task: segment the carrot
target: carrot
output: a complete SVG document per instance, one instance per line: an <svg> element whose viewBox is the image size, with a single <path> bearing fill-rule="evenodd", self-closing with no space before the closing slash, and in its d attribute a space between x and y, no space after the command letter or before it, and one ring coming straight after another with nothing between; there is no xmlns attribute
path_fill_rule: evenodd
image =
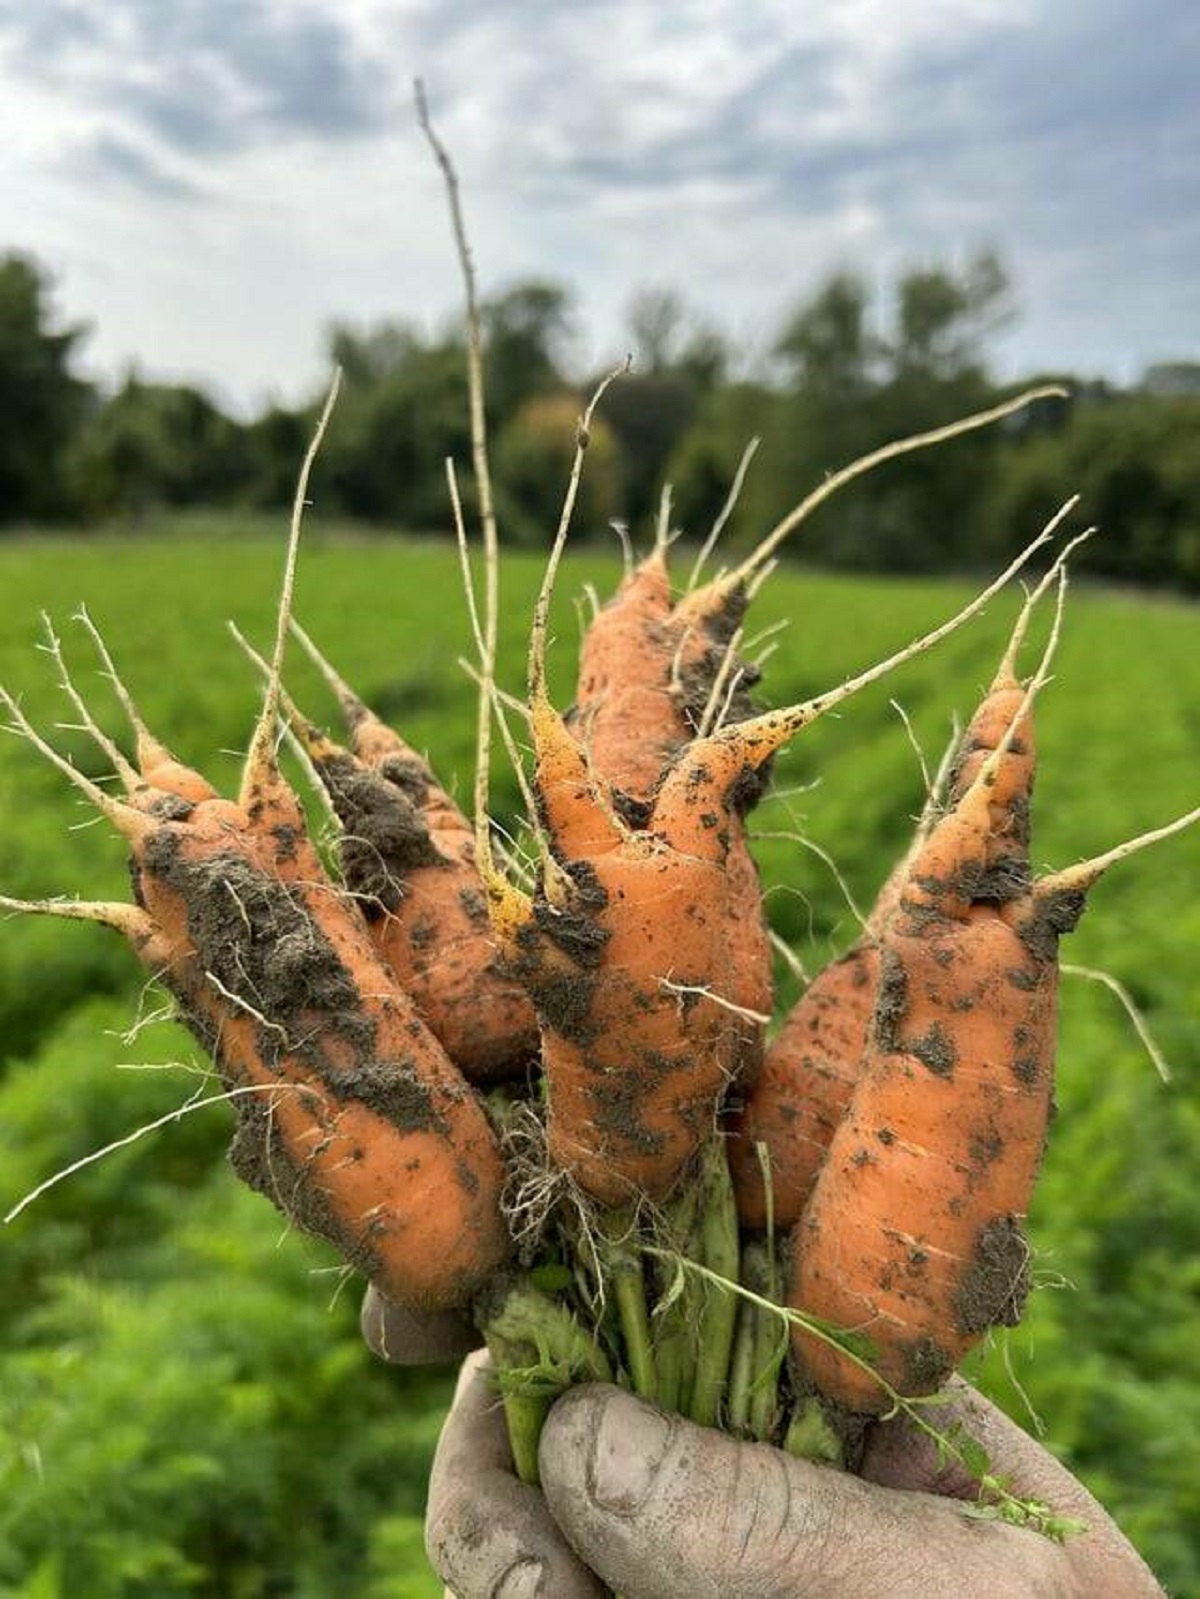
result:
<svg viewBox="0 0 1200 1599"><path fill-rule="evenodd" d="M860 1076L795 1235L788 1301L807 1314L871 1340L870 1365L896 1390L915 1395L935 1390L991 1326L1018 1321L1028 1286L1029 1252L1021 1226L1042 1159L1051 1105L1057 1006L1059 936L1076 926L1089 886L1116 860L1199 819L1200 810L1101 857L1018 889L1022 823L997 825L993 795L1008 794L1009 818L1027 803L1032 774L1030 708L1047 672L1061 620L1062 574L1057 620L1039 670L1010 715L1003 735L910 862L899 908L880 939L879 995ZM795 1351L821 1395L855 1411L877 1411L888 1403L882 1388L855 1360L806 1332L794 1332Z"/></svg>
<svg viewBox="0 0 1200 1599"><path fill-rule="evenodd" d="M537 1053L537 1023L525 992L500 971L475 857L472 825L437 782L427 762L358 700L298 626L292 630L333 686L351 727L351 749L344 748L319 730L284 697L290 725L325 790L342 829L337 848L343 881L361 905L371 943L456 1065L470 1081L488 1084L526 1071ZM267 672L270 667L234 631L248 653Z"/></svg>
<svg viewBox="0 0 1200 1599"><path fill-rule="evenodd" d="M741 1221L757 1229L766 1223L767 1195L756 1145L767 1145L775 1220L788 1229L800 1218L834 1132L844 1116L860 1073L880 984L880 941L898 905L911 864L939 817L939 795L945 782L951 804L960 799L990 752L996 749L1024 696L1013 669L1034 608L1076 547L1090 535L1090 530L1071 541L1027 598L989 690L934 781L912 843L883 886L856 945L826 966L799 999L766 1052L762 1069L749 1086L743 1108L730 1119L729 1155ZM990 889L982 886L978 897L1002 896L1005 881L1027 884L1029 796L1036 762L1030 729L1019 748L1012 748L991 792L994 833L988 843ZM1077 502L1068 500L1048 526L1054 531Z"/></svg>
<svg viewBox="0 0 1200 1599"><path fill-rule="evenodd" d="M334 386L301 476L288 552L274 662L236 803L217 798L181 799L162 811L137 791L135 803L116 799L85 777L36 732L11 697L0 690L15 727L83 791L130 845L137 906L4 901L5 908L35 910L106 922L124 932L140 956L176 995L186 1019L210 1049L228 1087L245 1091L233 1156L238 1171L301 1225L331 1241L390 1297L412 1306L464 1304L505 1259L509 1245L498 1199L504 1176L498 1144L481 1105L373 950L356 908L321 872L318 858L300 831L303 813L280 774L274 746L281 663L308 472L337 391Z"/></svg>
<svg viewBox="0 0 1200 1599"><path fill-rule="evenodd" d="M731 1120L728 1152L742 1226L760 1230L767 1222L767 1193L755 1146L764 1143L770 1155L769 1175L776 1219L781 1228L790 1228L797 1221L858 1078L879 983L879 953L875 940L865 940L823 969L788 1016L781 1031L766 1051L762 1069L753 1083L744 1106Z"/></svg>

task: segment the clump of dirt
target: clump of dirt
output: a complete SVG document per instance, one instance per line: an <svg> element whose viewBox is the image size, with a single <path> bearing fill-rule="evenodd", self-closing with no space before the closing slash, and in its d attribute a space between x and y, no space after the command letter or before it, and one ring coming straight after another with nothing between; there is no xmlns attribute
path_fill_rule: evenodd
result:
<svg viewBox="0 0 1200 1599"><path fill-rule="evenodd" d="M1058 959L1058 941L1061 936L1074 930L1086 907L1085 891L1078 889L1060 889L1045 893L1034 893L1030 899L1030 912L1017 928L1018 934L1036 961L1043 964L1053 964Z"/></svg>
<svg viewBox="0 0 1200 1599"><path fill-rule="evenodd" d="M517 956L501 963L504 973L513 977L527 992L541 1022L552 1032L573 1043L585 1045L594 1038L595 1032L590 1013L597 980L594 968L597 959L580 965L565 965L549 956L543 944L543 928L536 923L522 927L517 936Z"/></svg>
<svg viewBox="0 0 1200 1599"><path fill-rule="evenodd" d="M415 756L392 755L382 761L378 768L379 775L403 794L417 807L424 808L428 800L431 783L429 769Z"/></svg>
<svg viewBox="0 0 1200 1599"><path fill-rule="evenodd" d="M666 1146L666 1136L662 1131L647 1127L641 1117L640 1111L645 1099L646 1084L642 1073L633 1067L611 1078L600 1078L591 1086L589 1097L594 1107L594 1122L597 1129L620 1146L622 1154L630 1151L649 1156L659 1155Z"/></svg>
<svg viewBox="0 0 1200 1599"><path fill-rule="evenodd" d="M1012 1068L1014 1075L1021 1084L1028 1088L1034 1088L1037 1084L1042 1071L1037 1056L1018 1050L1012 1061Z"/></svg>
<svg viewBox="0 0 1200 1599"><path fill-rule="evenodd" d="M572 882L572 905L565 910L552 906L545 895L544 884L539 884L533 903L534 924L539 934L553 944L577 966L584 970L594 970L600 963L611 933L597 921L597 915L608 905L608 894L594 869L587 861L560 862Z"/></svg>
<svg viewBox="0 0 1200 1599"><path fill-rule="evenodd" d="M954 1043L940 1023L934 1022L922 1036L906 1042L907 1049L935 1075L945 1078L951 1077L958 1058Z"/></svg>
<svg viewBox="0 0 1200 1599"><path fill-rule="evenodd" d="M954 1299L956 1323L961 1333L977 1336L992 1326L1018 1326L1029 1289L1029 1247L1016 1216L1004 1215L990 1220L979 1235L971 1261L963 1275Z"/></svg>
<svg viewBox="0 0 1200 1599"><path fill-rule="evenodd" d="M377 1275L380 1263L369 1242L369 1228L355 1234L340 1224L324 1192L308 1179L305 1170L294 1162L283 1141L265 1096L243 1096L228 1157L234 1173L251 1189L263 1195L301 1229L332 1244L349 1263L370 1279Z"/></svg>
<svg viewBox="0 0 1200 1599"><path fill-rule="evenodd" d="M445 1131L446 1124L410 1060L381 1059L377 1053L377 1030L352 979L329 940L284 883L230 851L196 861L185 857L178 834L165 827L150 838L143 853L144 869L180 896L186 909L190 937L200 969L258 1021L257 1044L261 1060L269 1069L281 1071L288 1056L308 1067L337 1099L360 1101L401 1131Z"/></svg>
<svg viewBox="0 0 1200 1599"><path fill-rule="evenodd" d="M900 1385L902 1392L916 1394L934 1392L941 1387L954 1370L954 1362L948 1352L931 1336L927 1335L900 1345L904 1363L904 1377Z"/></svg>
<svg viewBox="0 0 1200 1599"><path fill-rule="evenodd" d="M486 898L480 890L468 885L460 888L458 895L460 904L471 922L482 929L489 929L489 921Z"/></svg>
<svg viewBox="0 0 1200 1599"><path fill-rule="evenodd" d="M653 806L650 800L637 798L614 786L611 790L611 802L616 812L629 827L636 830L643 830L648 827L652 816Z"/></svg>
<svg viewBox="0 0 1200 1599"><path fill-rule="evenodd" d="M378 772L362 768L351 757L339 756L320 762L319 771L344 832L338 848L344 880L352 892L364 900L367 915L396 911L403 898L407 874L418 868L449 865L433 842L418 800L413 799L414 778L404 787ZM390 761L384 766L413 766L420 773L420 764Z"/></svg>
<svg viewBox="0 0 1200 1599"><path fill-rule="evenodd" d="M1023 898L1028 894L1032 880L1031 872L1027 861L1019 855L1004 855L992 861L985 869L976 888L974 897L976 902L999 905Z"/></svg>
<svg viewBox="0 0 1200 1599"><path fill-rule="evenodd" d="M907 972L900 958L893 949L885 946L881 949L879 981L874 1016L875 1034L880 1047L889 1052L895 1052L902 1047L898 1040L899 1024L907 1011L909 999Z"/></svg>
<svg viewBox="0 0 1200 1599"><path fill-rule="evenodd" d="M194 804L180 796L171 794L163 794L150 805L150 814L160 821L183 821L188 819L195 809Z"/></svg>

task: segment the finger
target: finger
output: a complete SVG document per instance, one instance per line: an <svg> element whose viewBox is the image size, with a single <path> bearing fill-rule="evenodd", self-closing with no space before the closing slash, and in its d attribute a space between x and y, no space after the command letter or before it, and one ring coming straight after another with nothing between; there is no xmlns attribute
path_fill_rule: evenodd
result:
<svg viewBox="0 0 1200 1599"><path fill-rule="evenodd" d="M929 1415L943 1434L959 1426L986 1451L992 1472L1009 1481L1013 1493L1050 1504L1057 1514L1075 1518L1087 1525L1087 1535L1073 1539L1069 1549L1080 1588L1089 1593L1160 1594L1158 1582L1100 1504L1050 1452L962 1379L955 1377L946 1385L955 1398ZM884 1486L941 1495L967 1501L978 1499L978 1484L960 1463L939 1464L937 1445L902 1416L875 1428L866 1445L861 1471L864 1478Z"/></svg>
<svg viewBox="0 0 1200 1599"><path fill-rule="evenodd" d="M503 1415L484 1351L465 1361L452 1409L438 1445L431 1477L426 1528L426 1546L431 1563L458 1599L604 1599L605 1590L571 1551L538 1490L520 1483L513 1473Z"/></svg>
<svg viewBox="0 0 1200 1599"><path fill-rule="evenodd" d="M361 1307L360 1324L363 1338L372 1352L382 1359L397 1365L451 1364L459 1361L479 1345L480 1340L469 1320L457 1311L413 1312L389 1301L372 1285L368 1285Z"/></svg>
<svg viewBox="0 0 1200 1599"><path fill-rule="evenodd" d="M898 1599L947 1599L967 1593L1071 1592L1072 1569L1066 1550L1033 1532L967 1519L952 1501L870 1485L840 1472L793 1459L768 1446L744 1443L664 1414L613 1388L594 1386L572 1390L553 1408L543 1434L540 1458L544 1494L570 1543L591 1568L628 1599L672 1599L681 1594L739 1599L818 1599L821 1594L849 1599L885 1593Z"/></svg>

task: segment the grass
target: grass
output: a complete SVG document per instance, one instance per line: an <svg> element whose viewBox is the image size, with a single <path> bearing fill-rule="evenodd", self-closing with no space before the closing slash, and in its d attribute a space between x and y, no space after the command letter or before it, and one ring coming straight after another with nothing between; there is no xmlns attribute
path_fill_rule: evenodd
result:
<svg viewBox="0 0 1200 1599"><path fill-rule="evenodd" d="M1195 974L1200 938L1200 829L1129 862L1100 887L1065 958L1109 970L1132 990L1175 1069L1171 1086L1161 1084L1111 994L1077 979L1064 981L1058 1115L1031 1224L1041 1284L1025 1325L977 1359L974 1375L1029 1425L1023 1392L1045 1421L1048 1441L1100 1494L1176 1593L1200 1593L1200 1481L1190 1464L1200 1422L1197 1237L1200 1228L1200 1031ZM269 637L282 537L201 535L193 524L167 539L27 539L0 545L0 678L43 726L65 715L36 642L38 611L53 612L90 699L113 728L117 709L67 616L82 599L103 629L150 723L229 792L254 714L257 686L222 625L232 614L254 640ZM323 1318L329 1284L308 1274L329 1258L291 1237L276 1251L276 1218L254 1199L221 1199L232 1181L213 1165L221 1113L204 1130L184 1124L65 1185L0 1238L0 1281L20 1291L22 1312L0 1312L0 1387L27 1378L32 1349L52 1362L66 1276L107 1297L89 1359L116 1365L133 1357L128 1295L142 1294L157 1347L169 1353L170 1229L181 1212L192 1262L207 1235L212 1289L228 1274L230 1317L208 1328L211 1373L221 1373L221 1325L234 1360L240 1297L265 1316L251 1290L262 1256L244 1241L221 1252L219 1217L262 1231L306 1339L324 1338L351 1364L332 1388L341 1415L392 1374L372 1372L354 1349L352 1317ZM1200 612L1179 602L1088 589L1084 553L1052 685L1042 699L1034 852L1040 864L1062 866L1196 805L1200 790ZM126 1048L100 1038L86 1062L91 1015L131 1016L141 981L120 944L95 928L14 922L0 926L0 1016L9 1064L0 1093L0 1206L68 1159L184 1097L167 1074L115 1074L114 1061L154 1060L182 1049L178 1035L153 1029ZM903 842L923 796L918 764L890 698L901 701L934 765L955 711L966 715L987 679L1016 606L1015 594L939 649L806 732L776 767L776 796L756 816L759 833L800 832L831 854L864 909ZM472 767L472 687L454 663L468 643L456 568L444 544L339 537L314 519L301 562L297 612L348 679L467 793ZM850 579L788 571L775 576L755 608L754 627L789 621L768 664L763 697L778 703L825 688L957 608L967 584ZM0 749L0 887L12 893L123 894L123 851L102 825L93 829L64 783L13 740ZM796 841L764 837L759 845L772 920L812 970L852 939L856 922L827 865ZM407 1550L414 1594L426 1592L411 1521L420 1502L387 1503L378 1434L372 1433L361 1498L345 1509L339 1591L375 1593L384 1549ZM524 637L541 568L526 554L506 561L502 678L519 686ZM553 663L564 701L579 627L569 599L587 579L610 591L618 564L591 552L564 566ZM99 1593L188 1591L187 1569L235 1558L180 1535L177 1567L156 1544L149 1577L90 1588ZM441 1387L405 1388L413 1429L397 1414L395 1438L408 1483L423 1478ZM70 1412L101 1378L57 1367L33 1432L67 1438ZM151 1493L104 1508L109 1567L140 1540L138 1517L160 1513ZM8 1486L39 1526L56 1502L17 1459ZM195 1402L173 1410L171 1376L152 1448L167 1459L173 1428L199 1428ZM321 1460L303 1467L271 1461L290 1503L321 1489ZM332 714L327 694L298 658L288 683L317 719ZM100 772L94 752L75 733L60 738L85 771ZM497 772L496 810L516 821L515 785ZM288 1432L288 1399L260 1399L272 1429ZM8 1579L5 1539L31 1557L9 1520L0 1520L0 1581ZM76 1540L99 1536L76 1497L69 1522ZM233 1427L205 1445L215 1459L236 1445ZM266 1535L244 1528L236 1547Z"/></svg>

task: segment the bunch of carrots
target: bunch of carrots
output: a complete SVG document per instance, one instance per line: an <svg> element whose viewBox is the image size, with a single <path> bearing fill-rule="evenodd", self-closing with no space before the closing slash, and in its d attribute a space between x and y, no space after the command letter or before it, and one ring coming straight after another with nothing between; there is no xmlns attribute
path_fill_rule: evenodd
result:
<svg viewBox="0 0 1200 1599"><path fill-rule="evenodd" d="M337 398L336 378L299 477L273 646L267 657L241 641L264 676L264 698L235 800L178 761L143 723L97 629L82 617L131 721L132 757L93 718L50 631L60 684L121 782L121 796L86 779L0 690L13 727L82 790L128 845L134 894L128 903L0 899L0 908L100 922L123 934L209 1054L237 1114L232 1166L295 1222L330 1242L390 1300L415 1309L467 1308L491 1348L519 1474L536 1481L538 1428L553 1397L575 1381L610 1379L691 1418L853 1470L870 1419L900 1408L980 1478L980 1508L1063 1536L1071 1527L1048 1506L1016 1499L970 1440L937 1428L937 1391L988 1330L1018 1322L1030 1282L1024 1226L1052 1115L1060 942L1108 866L1200 819L1200 809L1092 860L1036 879L1031 870L1034 714L1058 641L1073 538L1028 592L993 682L945 758L910 846L883 886L856 946L817 974L772 1035L773 951L746 819L769 785L772 758L812 722L968 622L1061 530L1073 501L961 612L883 661L801 705L761 711L750 702L759 672L743 655L745 615L781 544L837 489L885 460L994 422L1056 391L1039 389L947 428L896 442L831 476L739 563L702 582L752 452L683 586L672 580L668 500L649 550L585 630L573 705L554 705L545 668L555 583L603 384L581 419L562 512L530 627L527 681L516 697L496 685L499 562L485 423L480 322L455 173L420 104L423 125L445 176L466 288L473 465L484 555L481 595L453 465L447 472L477 656L479 706L474 817L463 814L426 759L365 706L291 617L308 478ZM536 853L529 869L506 857L488 817L491 746L498 727L520 778ZM307 717L282 686L292 636L328 680L345 723L341 741ZM337 822L337 866L325 863L279 760L283 730ZM1043 600L1054 609L1040 661L1022 677L1025 633Z"/></svg>

